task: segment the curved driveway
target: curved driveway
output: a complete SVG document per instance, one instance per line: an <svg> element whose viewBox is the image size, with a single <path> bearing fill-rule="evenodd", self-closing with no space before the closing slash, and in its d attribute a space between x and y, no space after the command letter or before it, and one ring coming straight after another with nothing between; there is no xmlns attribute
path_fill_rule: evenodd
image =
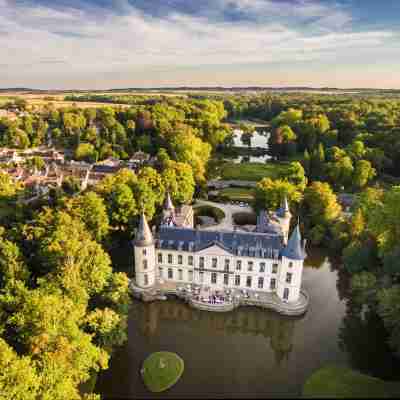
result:
<svg viewBox="0 0 400 400"><path fill-rule="evenodd" d="M204 206L206 205L215 207L221 209L225 214L225 218L218 224L206 227L200 229L207 230L226 230L231 231L234 229L233 218L233 214L240 212L253 212L253 209L249 206L242 207L237 205L218 203L209 201L201 200L197 200L197 201L194 207L200 206Z"/></svg>

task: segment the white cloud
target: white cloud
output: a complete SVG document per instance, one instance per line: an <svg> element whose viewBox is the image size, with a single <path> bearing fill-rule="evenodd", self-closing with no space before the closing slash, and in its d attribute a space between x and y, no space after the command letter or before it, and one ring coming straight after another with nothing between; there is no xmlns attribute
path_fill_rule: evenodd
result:
<svg viewBox="0 0 400 400"><path fill-rule="evenodd" d="M257 63L269 63L303 61L316 61L323 62L334 57L345 57L357 51L373 51L387 45L396 34L390 31L354 32L347 26L351 21L351 15L335 5L330 8L313 1L300 1L294 11L292 4L284 1L278 3L266 0L217 0L222 4L234 3L238 7L247 11L275 17L267 23L235 22L218 22L204 16L198 17L175 13L163 19L146 16L123 0L119 2L119 10L124 10L124 14L106 13L104 9L56 9L34 6L18 6L0 0L0 28L9 35L0 35L0 45L3 57L0 67L0 86L6 86L29 78L34 86L34 80L48 76L62 88L63 82L59 80L82 76L91 76L94 82L110 71L142 70L153 65L162 67ZM286 18L295 19L297 15L302 20L312 18L308 31L306 24L301 28L288 24ZM339 31L344 25L347 30Z"/></svg>

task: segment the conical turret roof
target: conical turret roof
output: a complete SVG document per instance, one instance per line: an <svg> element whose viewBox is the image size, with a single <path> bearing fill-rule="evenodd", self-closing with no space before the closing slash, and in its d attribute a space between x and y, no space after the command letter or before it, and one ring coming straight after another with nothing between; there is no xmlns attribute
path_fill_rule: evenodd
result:
<svg viewBox="0 0 400 400"><path fill-rule="evenodd" d="M150 229L146 218L144 213L142 213L141 216L139 226L135 240L135 245L140 246L145 246L152 245L153 243L153 236Z"/></svg>
<svg viewBox="0 0 400 400"><path fill-rule="evenodd" d="M287 197L285 196L283 201L283 205L282 208L284 212L285 213L289 213L290 215L290 210L288 204Z"/></svg>
<svg viewBox="0 0 400 400"><path fill-rule="evenodd" d="M306 258L306 254L304 249L303 248L301 239L301 235L299 225L298 223L296 227L293 231L289 239L287 246L283 249L282 254L282 256L284 256L291 259L298 260L303 260Z"/></svg>
<svg viewBox="0 0 400 400"><path fill-rule="evenodd" d="M164 204L164 209L167 210L174 210L174 206L171 199L169 192L168 191Z"/></svg>
<svg viewBox="0 0 400 400"><path fill-rule="evenodd" d="M290 217L291 215L290 210L288 204L287 197L285 196L282 201L280 208L278 209L276 213L279 216L277 217L283 218L289 215Z"/></svg>

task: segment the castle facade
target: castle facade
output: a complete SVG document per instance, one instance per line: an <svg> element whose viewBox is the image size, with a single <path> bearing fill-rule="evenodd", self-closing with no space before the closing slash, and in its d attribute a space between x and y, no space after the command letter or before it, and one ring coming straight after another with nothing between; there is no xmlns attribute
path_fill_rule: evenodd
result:
<svg viewBox="0 0 400 400"><path fill-rule="evenodd" d="M155 236L150 229L144 214L142 214L138 231L134 243L135 267L135 286L144 289L150 289L160 282L193 283L206 286L216 290L231 289L243 289L251 291L274 293L284 302L295 302L299 299L302 281L303 262L306 256L305 244L302 240L298 223L289 236L291 214L286 199L276 212L270 213L263 211L258 215L256 232L246 232L235 229L231 231L194 229L193 210L189 205L176 210L168 194L164 207L163 220Z"/></svg>

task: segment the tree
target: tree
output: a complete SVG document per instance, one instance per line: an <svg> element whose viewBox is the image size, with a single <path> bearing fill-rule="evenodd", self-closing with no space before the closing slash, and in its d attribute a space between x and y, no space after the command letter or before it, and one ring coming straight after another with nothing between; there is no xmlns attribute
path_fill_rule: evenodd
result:
<svg viewBox="0 0 400 400"><path fill-rule="evenodd" d="M65 205L70 214L79 219L84 223L88 231L92 233L94 238L98 241L101 241L108 233L110 228L109 224L109 220L106 207L103 199L99 195L91 191L80 196L67 200Z"/></svg>
<svg viewBox="0 0 400 400"><path fill-rule="evenodd" d="M296 162L291 162L288 168L284 170L281 174L281 178L286 179L295 185L302 191L304 190L307 184L307 178L306 178L304 169L300 162L294 161Z"/></svg>
<svg viewBox="0 0 400 400"><path fill-rule="evenodd" d="M400 186L393 186L390 190L384 193L382 200L371 208L368 213L368 228L370 231L376 238L381 257L392 252L397 247L400 240L400 226L398 222L400 219Z"/></svg>
<svg viewBox="0 0 400 400"><path fill-rule="evenodd" d="M13 399L18 400L36 400L38 397L38 392L40 380L36 372L35 366L30 357L26 356L20 356L0 337L0 399L3 400Z"/></svg>
<svg viewBox="0 0 400 400"><path fill-rule="evenodd" d="M96 156L95 149L93 145L89 143L80 143L77 147L75 151L75 155L74 156L76 160L81 161L92 162L92 163L96 161Z"/></svg>
<svg viewBox="0 0 400 400"><path fill-rule="evenodd" d="M18 246L14 243L10 241L5 239L4 234L4 229L0 226L0 290L4 288L7 284L12 286L18 281L27 282L30 276L29 270L28 270L23 257Z"/></svg>
<svg viewBox="0 0 400 400"><path fill-rule="evenodd" d="M278 208L281 204L284 198L286 197L290 203L299 203L302 198L302 193L300 189L295 185L285 180L277 179L279 180L273 180L270 178L265 178L258 182L255 191L255 206L257 210L266 209L274 210Z"/></svg>
<svg viewBox="0 0 400 400"><path fill-rule="evenodd" d="M4 172L0 170L0 200L7 200L15 196L18 192L22 190L22 184L18 182L14 182L10 175L6 172Z"/></svg>
<svg viewBox="0 0 400 400"><path fill-rule="evenodd" d="M349 186L352 182L354 168L352 162L351 157L345 156L336 161L327 164L327 168L328 174L332 183L337 187L341 187L341 186L345 187Z"/></svg>
<svg viewBox="0 0 400 400"><path fill-rule="evenodd" d="M37 170L39 171L44 169L46 165L42 157L38 156L35 156L30 158L25 161L25 167L32 171L36 169Z"/></svg>
<svg viewBox="0 0 400 400"><path fill-rule="evenodd" d="M135 198L131 189L127 184L122 183L116 185L109 194L106 199L106 203L111 225L112 225L118 229L126 230L130 225L133 221L134 217L139 214L140 211L136 202Z"/></svg>
<svg viewBox="0 0 400 400"><path fill-rule="evenodd" d="M179 130L171 140L170 145L176 161L187 163L191 165L196 182L205 182L205 167L210 157L211 151L211 146L207 143L204 142L199 138L194 135L192 129L181 127Z"/></svg>
<svg viewBox="0 0 400 400"><path fill-rule="evenodd" d="M305 221L310 231L312 230L319 233L318 239L318 243L320 243L321 237L320 238L321 232L325 237L333 225L341 216L341 206L338 204L336 196L333 192L328 183L324 183L316 181L305 189L303 203L302 202L303 214L305 217Z"/></svg>
<svg viewBox="0 0 400 400"><path fill-rule="evenodd" d="M356 140L351 143L351 145L347 146L347 154L355 161L359 160L363 158L366 152L365 146L363 142L358 140Z"/></svg>
<svg viewBox="0 0 400 400"><path fill-rule="evenodd" d="M380 290L378 293L378 312L384 321L385 327L389 330L390 334L390 338L389 342L392 347L396 352L398 354L400 354L400 285L394 285L392 287Z"/></svg>
<svg viewBox="0 0 400 400"><path fill-rule="evenodd" d="M376 171L372 166L370 162L366 160L358 160L356 163L353 176L353 184L355 188L360 189L367 185L368 182L375 177L376 173Z"/></svg>
<svg viewBox="0 0 400 400"><path fill-rule="evenodd" d="M191 202L193 198L195 187L195 182L192 169L190 165L185 163L177 162L171 160L166 162L162 175L163 184L166 191L168 191L174 201L180 204L186 203L187 204Z"/></svg>

